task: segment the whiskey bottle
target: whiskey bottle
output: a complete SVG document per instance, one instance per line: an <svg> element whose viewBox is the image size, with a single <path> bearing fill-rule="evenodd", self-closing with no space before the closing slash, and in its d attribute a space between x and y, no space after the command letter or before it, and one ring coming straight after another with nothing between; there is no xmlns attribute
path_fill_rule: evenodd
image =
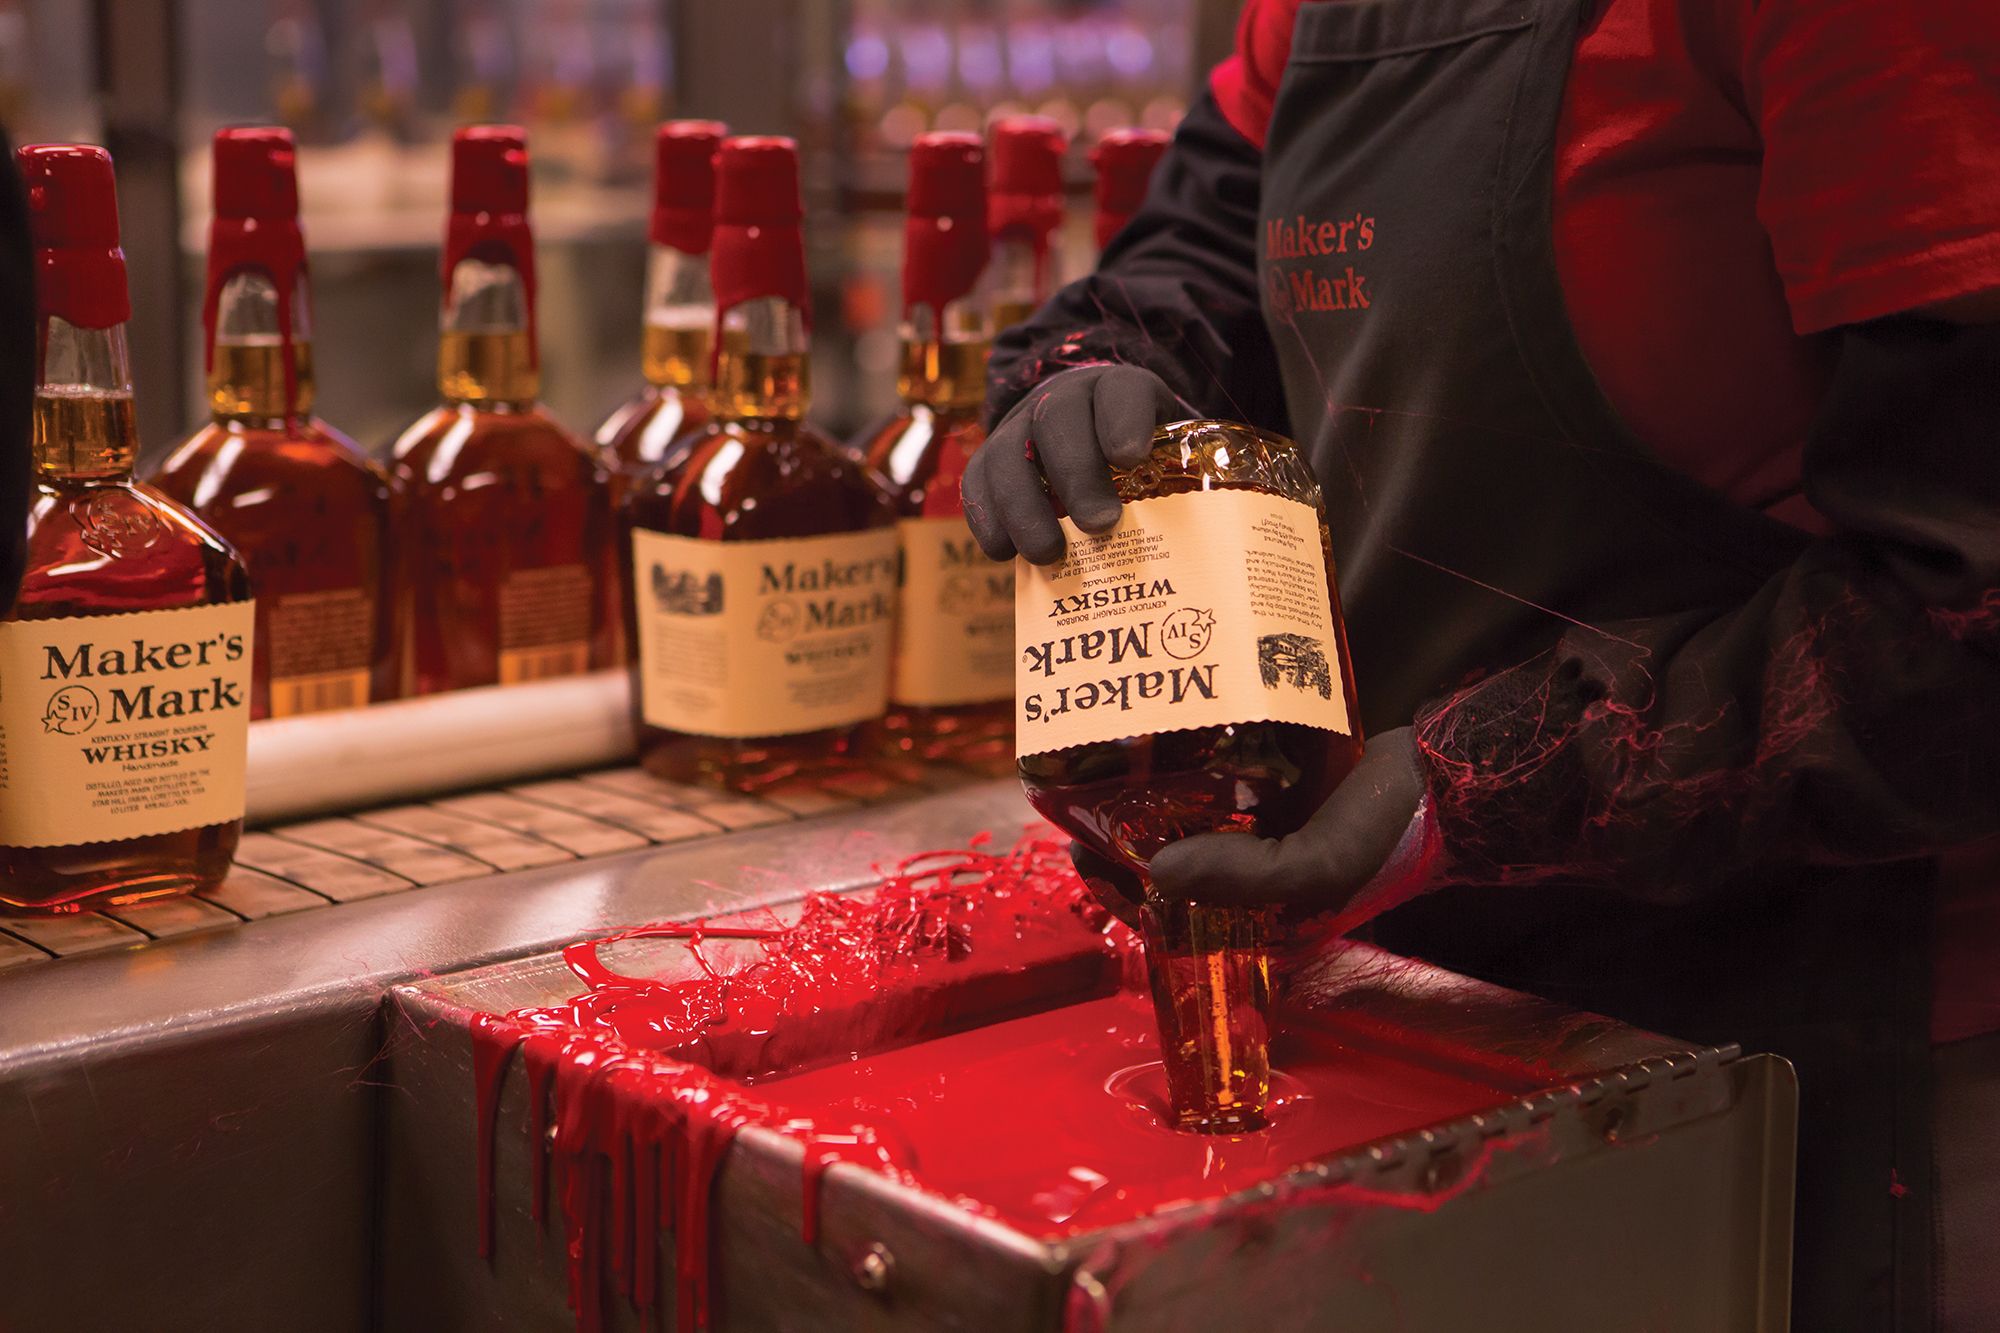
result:
<svg viewBox="0 0 2000 1333"><path fill-rule="evenodd" d="M1172 139L1165 131L1139 128L1123 128L1106 131L1090 154L1095 169L1093 227L1095 244L1100 251L1105 248L1142 205L1153 171Z"/></svg>
<svg viewBox="0 0 2000 1333"><path fill-rule="evenodd" d="M749 137L726 139L716 157L716 204L712 267L719 328L714 418L691 437L665 471L629 496L628 624L635 642L635 703L643 764L662 778L749 790L802 773L836 769L856 753L861 727L882 715L888 686L898 563L895 510L868 471L805 421L809 395L807 294L796 147L789 138Z"/></svg>
<svg viewBox="0 0 2000 1333"><path fill-rule="evenodd" d="M1016 749L1029 802L1052 822L1137 875L1145 887L1143 930L1174 1114L1180 1127L1214 1133L1260 1128L1268 1089L1266 924L1261 913L1163 899L1145 879L1152 856L1171 842L1203 832L1238 830L1274 837L1297 829L1352 769L1363 750L1319 486L1290 441L1230 422L1190 421L1161 428L1145 463L1114 475L1124 512L1111 531L1089 535L1065 517L1066 555L1055 567L1019 566Z"/></svg>
<svg viewBox="0 0 2000 1333"><path fill-rule="evenodd" d="M988 253L984 151L977 135L933 132L917 137L911 148L903 275L904 328L898 411L859 446L864 462L887 483L898 511L903 573L889 705L881 735L895 752L980 766L1003 765L1011 760L1014 568L985 558L966 527L959 488L966 464L985 436L978 421L991 333L989 310L978 287Z"/></svg>
<svg viewBox="0 0 2000 1333"><path fill-rule="evenodd" d="M0 911L73 912L214 887L228 868L241 831L255 612L247 569L225 541L184 508L132 476L136 440L125 327L130 311L110 156L100 147L45 144L21 149L37 274L39 364L32 432L33 473L24 578L16 605L0 626Z"/></svg>
<svg viewBox="0 0 2000 1333"><path fill-rule="evenodd" d="M1063 157L1066 145L1061 126L1045 116L1023 115L1000 118L991 127L991 189L989 227L992 240L992 295L995 326L1001 330L1025 321L1052 294L1058 280L1054 237L1063 220Z"/></svg>
<svg viewBox="0 0 2000 1333"><path fill-rule="evenodd" d="M594 436L613 479L614 500L621 500L626 490L662 465L675 441L708 421L714 302L709 266L714 190L713 158L727 128L714 121L673 121L657 129L654 203L651 214L642 329L645 388L609 415Z"/></svg>
<svg viewBox="0 0 2000 1333"><path fill-rule="evenodd" d="M349 439L312 415L314 394L309 285L297 204L293 136L278 127L219 130L213 142L214 204L203 311L210 420L163 461L152 480L162 491L195 511L245 556L256 584L258 615L251 699L252 717L278 717L365 705L397 697L401 654L391 551L392 497L388 476Z"/></svg>
<svg viewBox="0 0 2000 1333"><path fill-rule="evenodd" d="M476 126L457 130L453 143L450 219L442 263L443 295L437 377L443 403L407 428L393 447L393 474L403 490L402 528L411 686L414 693L557 677L611 665L617 656L609 480L592 449L566 431L538 405L539 362L525 136L517 126Z"/></svg>

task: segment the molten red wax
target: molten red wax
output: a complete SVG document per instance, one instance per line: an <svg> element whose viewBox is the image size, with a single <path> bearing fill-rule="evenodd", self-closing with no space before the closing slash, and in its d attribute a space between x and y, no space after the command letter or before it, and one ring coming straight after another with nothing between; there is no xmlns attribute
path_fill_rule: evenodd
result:
<svg viewBox="0 0 2000 1333"><path fill-rule="evenodd" d="M1055 1238L1126 1221L1180 1202L1216 1198L1273 1178L1287 1168L1500 1102L1524 1089L1343 1044L1334 1033L1294 1027L1274 1037L1271 1128L1242 1136L1197 1135L1172 1130L1153 1008L1144 994L1124 993L765 1083L758 1090L791 1113L821 1124L849 1120L871 1126L916 1184L1034 1235Z"/></svg>
<svg viewBox="0 0 2000 1333"><path fill-rule="evenodd" d="M1240 1137L1195 1136L1166 1129L1156 1030L1131 934L1092 904L1057 841L1030 837L1002 855L978 847L906 861L874 893L809 896L798 919L643 927L614 938L686 938L699 975L662 981L624 975L604 960L601 941L572 946L565 957L588 989L566 1004L473 1019L481 1250L492 1254L493 1152L498 1093L516 1048L522 1051L533 1165L531 1212L545 1223L551 1186L564 1216L570 1302L585 1333L602 1327L607 1290L647 1310L660 1293L654 1261L658 1228L674 1232L676 1328L708 1327L714 1177L736 1133L751 1125L801 1142L803 1240L816 1243L820 1177L835 1162L880 1172L1041 1237L1060 1237L1140 1216L1177 1202L1218 1198L1313 1159L1502 1101L1539 1081L1459 1067L1326 1027L1292 1026L1275 1038L1272 1128Z"/></svg>

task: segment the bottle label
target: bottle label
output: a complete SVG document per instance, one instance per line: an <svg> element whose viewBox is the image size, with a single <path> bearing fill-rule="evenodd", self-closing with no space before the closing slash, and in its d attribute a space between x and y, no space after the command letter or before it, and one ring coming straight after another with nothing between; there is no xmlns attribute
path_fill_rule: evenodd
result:
<svg viewBox="0 0 2000 1333"><path fill-rule="evenodd" d="M1009 698L1014 690L1013 641L1014 570L1011 564L992 561L981 552L961 517L907 518L898 524L902 555L902 583L891 699L896 705L931 708L987 703Z"/></svg>
<svg viewBox="0 0 2000 1333"><path fill-rule="evenodd" d="M1065 517L1066 556L1056 566L1038 567L1019 561L1016 608L1016 746L1018 755L1189 728L1263 721L1297 723L1341 733L1350 732L1318 516L1304 503L1254 491L1216 489L1128 502L1112 531L1092 536Z"/></svg>
<svg viewBox="0 0 2000 1333"><path fill-rule="evenodd" d="M647 724L682 732L729 738L792 735L852 725L881 715L886 705L894 627L898 558L896 530L882 529L820 537L734 542L705 540L636 529L632 537L642 714Z"/></svg>
<svg viewBox="0 0 2000 1333"><path fill-rule="evenodd" d="M502 581L499 591L500 643L498 661L498 683L511 684L581 673L589 670L591 638L600 593L586 566L580 563L514 570Z"/></svg>
<svg viewBox="0 0 2000 1333"><path fill-rule="evenodd" d="M374 600L360 587L281 595L268 601L265 647L269 662L268 713L273 718L365 706L370 702L375 610Z"/></svg>
<svg viewBox="0 0 2000 1333"><path fill-rule="evenodd" d="M0 846L39 847L94 843L175 832L239 820L245 810L245 772L251 684L254 602L105 615L0 623Z"/></svg>

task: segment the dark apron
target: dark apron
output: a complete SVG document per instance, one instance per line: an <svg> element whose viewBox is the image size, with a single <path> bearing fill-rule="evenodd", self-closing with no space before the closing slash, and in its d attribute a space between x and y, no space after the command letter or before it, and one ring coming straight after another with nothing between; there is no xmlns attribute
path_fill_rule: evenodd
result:
<svg viewBox="0 0 2000 1333"><path fill-rule="evenodd" d="M1351 0L1303 4L1266 144L1259 247L1265 311L1282 367L1292 431L1308 450L1326 496L1365 726L1396 727L1475 668L1503 668L1533 657L1574 626L1737 606L1803 549L1802 535L1697 485L1639 445L1604 398L1579 350L1563 304L1550 235L1553 149L1565 80L1586 0ZM1924 868L1898 867L1704 886L1695 906L1660 907L1581 885L1444 890L1378 923L1386 946L1686 1039L1778 1051L1797 1064L1803 1089L1794 1326L1803 1333L1926 1327L1929 1293L1927 1047L1929 877Z"/></svg>

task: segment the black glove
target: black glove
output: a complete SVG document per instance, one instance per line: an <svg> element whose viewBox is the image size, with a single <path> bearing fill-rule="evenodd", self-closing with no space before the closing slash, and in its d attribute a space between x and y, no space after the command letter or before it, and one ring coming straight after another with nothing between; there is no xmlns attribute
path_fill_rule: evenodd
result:
<svg viewBox="0 0 2000 1333"><path fill-rule="evenodd" d="M1411 728L1405 727L1374 737L1357 767L1298 832L1276 839L1235 832L1198 835L1166 847L1154 856L1149 871L1161 896L1215 904L1280 907L1285 944L1308 949L1440 883L1442 855L1429 810L1426 782ZM1140 887L1130 872L1073 843L1072 860L1088 886L1121 919L1136 926Z"/></svg>
<svg viewBox="0 0 2000 1333"><path fill-rule="evenodd" d="M1163 380L1148 370L1129 365L1107 364L1076 367L1053 376L1021 399L996 426L965 469L961 488L969 527L988 557L1006 561L1018 553L1037 565L1060 561L1065 547L1055 505L1060 505L1086 532L1103 532L1116 524L1121 508L1110 474L1110 466L1131 467L1145 461L1156 427L1188 415Z"/></svg>

